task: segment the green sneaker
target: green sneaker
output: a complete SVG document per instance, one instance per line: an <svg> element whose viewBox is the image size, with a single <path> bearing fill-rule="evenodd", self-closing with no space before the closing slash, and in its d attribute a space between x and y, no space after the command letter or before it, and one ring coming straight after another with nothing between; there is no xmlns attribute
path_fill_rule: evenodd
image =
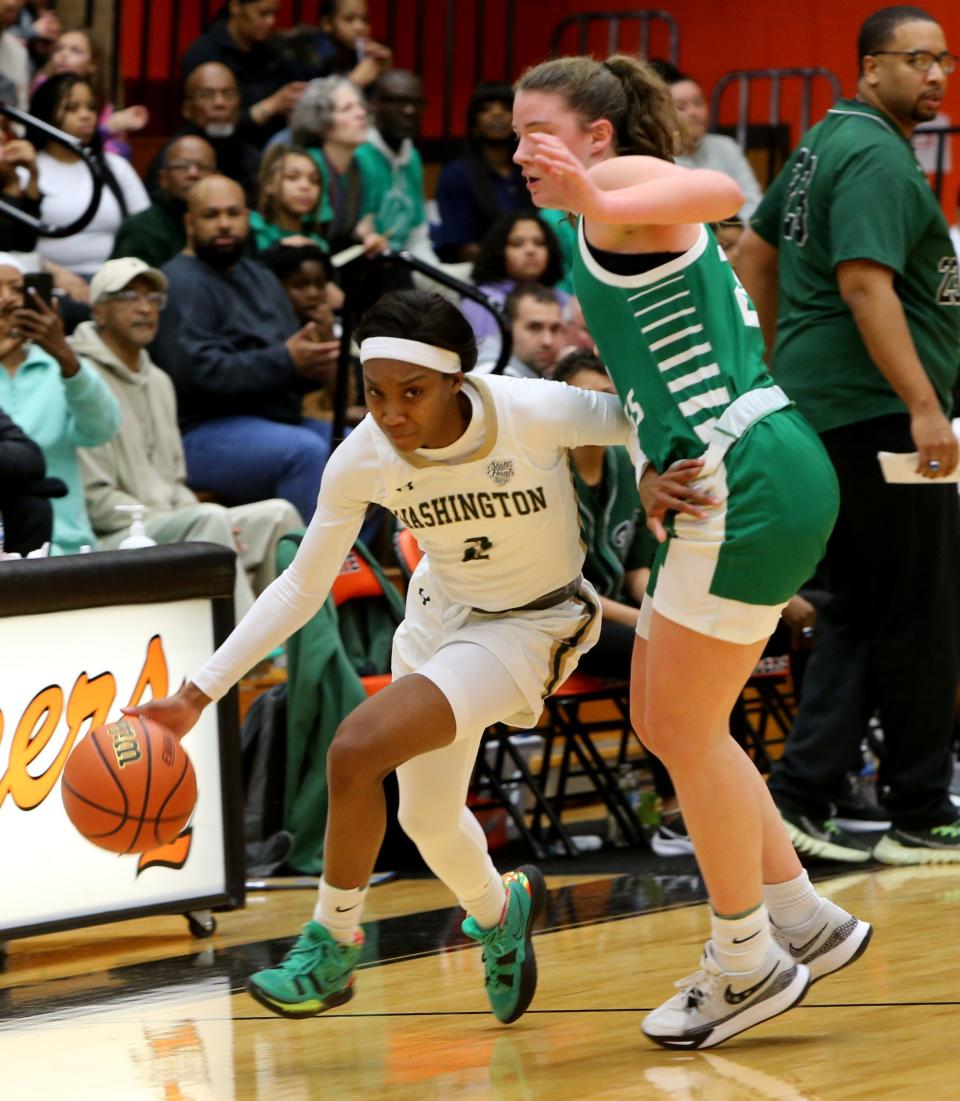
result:
<svg viewBox="0 0 960 1101"><path fill-rule="evenodd" d="M880 862L893 865L907 865L960 863L960 821L925 829L892 829L885 834L874 848L874 856Z"/></svg>
<svg viewBox="0 0 960 1101"><path fill-rule="evenodd" d="M354 946L343 945L336 941L326 929L315 921L307 921L297 941L277 967L258 971L247 980L246 987L251 996L274 1013L289 1018L309 1017L348 1002L353 996L353 972L359 962L364 938L359 933Z"/></svg>
<svg viewBox="0 0 960 1101"><path fill-rule="evenodd" d="M489 929L482 929L471 916L462 923L463 934L483 944L483 960L485 967L485 985L492 1012L503 1023L513 1023L527 1010L536 991L537 969L532 940L532 928L546 901L546 886L540 871L532 865L526 865L503 876L507 899L499 924Z"/></svg>

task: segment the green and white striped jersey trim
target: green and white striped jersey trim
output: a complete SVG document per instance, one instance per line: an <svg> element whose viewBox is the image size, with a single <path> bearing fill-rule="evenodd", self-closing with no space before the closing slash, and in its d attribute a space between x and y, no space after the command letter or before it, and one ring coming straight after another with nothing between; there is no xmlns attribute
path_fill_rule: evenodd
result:
<svg viewBox="0 0 960 1101"><path fill-rule="evenodd" d="M712 426L732 399L726 385L710 384L722 374L709 338L697 339L704 331L703 320L685 279L684 271L700 259L711 241L706 228L702 225L696 242L687 252L649 271L632 275L620 275L608 271L599 265L588 249L581 219L579 230L581 259L589 274L599 282L623 290L634 290L627 296L642 335L680 414L703 443L708 441ZM686 345L676 351L677 344Z"/></svg>

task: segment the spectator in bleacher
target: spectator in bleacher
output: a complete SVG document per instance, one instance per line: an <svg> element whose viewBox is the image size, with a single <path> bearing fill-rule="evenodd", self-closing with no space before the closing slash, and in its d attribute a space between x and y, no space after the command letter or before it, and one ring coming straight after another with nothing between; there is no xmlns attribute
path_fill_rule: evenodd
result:
<svg viewBox="0 0 960 1101"><path fill-rule="evenodd" d="M177 420L175 390L169 377L154 364L145 348L156 336L168 285L164 274L133 258L109 260L93 279L91 287L92 320L81 325L69 342L76 353L93 364L123 410L120 430L108 444L79 451L87 511L101 548L115 549L129 532L130 513L117 510L117 506L143 505L146 533L157 542L206 541L224 545L238 552L234 598L237 617L247 612L257 594L276 576L275 549L281 535L304 526L302 519L289 501L274 499L228 508L212 502L201 503L186 485L186 465Z"/></svg>
<svg viewBox="0 0 960 1101"><path fill-rule="evenodd" d="M250 212L250 224L256 248L261 251L281 242L297 245L314 245L325 250L329 247L321 232L320 216L322 193L321 176L315 163L306 150L293 145L275 144L265 151L260 170L257 209Z"/></svg>
<svg viewBox="0 0 960 1101"><path fill-rule="evenodd" d="M656 61L652 64L669 85L674 105L684 124L680 153L675 157L676 163L685 167L713 169L724 173L737 180L746 200L738 213L744 223L748 222L762 197L762 191L751 165L735 140L727 136L707 132L710 119L710 109L701 87L691 78L666 61Z"/></svg>
<svg viewBox="0 0 960 1101"><path fill-rule="evenodd" d="M312 245L288 245L280 243L257 256L258 261L274 273L283 287L301 325L312 323L316 326L318 339L331 342L336 339L334 310L342 298L342 293L333 280L328 257L324 251ZM304 415L328 417L331 413L335 370L333 364L323 387L305 395L303 409ZM348 393L347 424L357 424L367 412L361 402L356 377L351 377Z"/></svg>
<svg viewBox="0 0 960 1101"><path fill-rule="evenodd" d="M243 256L249 231L248 210L239 184L215 174L197 183L190 191L186 221L189 250L172 259L163 270L169 281L168 299L152 358L170 374L176 384L190 486L215 493L228 506L278 496L290 501L308 522L314 509L322 471L330 452L330 425L301 416L301 395L328 379L340 349L337 341L323 341L314 322L299 328L292 306L274 274Z"/></svg>
<svg viewBox="0 0 960 1101"><path fill-rule="evenodd" d="M185 121L170 140L188 136L203 137L214 150L218 171L241 184L249 204L256 202L260 150L254 143L256 132L241 105L240 91L233 73L223 64L211 62L197 67L185 80L182 114ZM151 194L156 190L159 173L169 144L152 161L146 173L146 183Z"/></svg>
<svg viewBox="0 0 960 1101"><path fill-rule="evenodd" d="M292 59L298 68L314 78L332 75L344 76L359 88L365 88L377 80L390 65L393 56L390 48L370 38L371 27L366 0L321 0L318 14L319 32L315 26L303 25L277 35L276 46L282 54Z"/></svg>
<svg viewBox="0 0 960 1101"><path fill-rule="evenodd" d="M561 304L554 289L534 282L524 282L518 284L507 297L504 306L504 314L510 329L512 340L512 353L503 371L504 375L535 378L550 376L563 346L564 328ZM490 371L500 351L499 335L485 339L478 347L478 372Z"/></svg>
<svg viewBox="0 0 960 1101"><path fill-rule="evenodd" d="M76 553L95 539L85 510L82 483L77 463L76 448L104 444L116 433L120 419L119 405L92 366L78 357L66 341L58 312L35 294L25 303L22 264L9 254L0 255L0 406L43 451L48 475L65 482L68 494L54 501L52 554Z"/></svg>
<svg viewBox="0 0 960 1101"><path fill-rule="evenodd" d="M560 354L561 358L574 351L581 351L596 354L596 347L594 339L587 326L581 306L577 298L571 296L563 306L563 319L564 323L563 344Z"/></svg>
<svg viewBox="0 0 960 1101"><path fill-rule="evenodd" d="M163 165L158 174L157 186L152 194L153 202L149 208L124 220L115 239L111 258L136 257L153 267L160 267L182 250L186 244L185 216L187 196L194 183L218 171L213 147L205 139L195 136L186 136L169 143L163 152Z"/></svg>
<svg viewBox="0 0 960 1101"><path fill-rule="evenodd" d="M12 32L22 39L28 51L31 75L35 74L48 61L55 42L62 30L60 21L54 9L54 0L29 0L23 6L16 21L11 28Z"/></svg>
<svg viewBox="0 0 960 1101"><path fill-rule="evenodd" d="M636 472L625 447L587 446L573 449L571 455L582 539L587 551L582 574L597 590L602 610L601 634L596 646L579 662L578 671L603 678L629 680L638 615L658 545L647 525L636 482ZM655 853L662 856L689 855L694 851L681 816L675 790L665 766L650 750L645 750L661 807L661 820L649 841ZM588 351L575 351L557 362L554 379L582 389L616 394L616 390L600 358Z"/></svg>
<svg viewBox="0 0 960 1101"><path fill-rule="evenodd" d="M1 560L4 553L16 553L23 556L51 541L53 522L50 487L54 480L46 478L46 462L42 449L0 408L0 527L2 531Z"/></svg>
<svg viewBox="0 0 960 1101"><path fill-rule="evenodd" d="M467 127L464 156L444 165L437 184L436 198L441 221L433 230L433 240L438 256L446 262L473 261L478 256L482 239L500 214L522 209L533 210L521 169L512 160L516 144L512 129L513 90L509 83L482 83L474 89L467 111Z"/></svg>
<svg viewBox="0 0 960 1101"><path fill-rule="evenodd" d="M365 209L373 214L375 230L386 237L392 251L407 250L427 263L437 266L439 262L432 248L425 209L422 161L414 143L419 134L425 102L421 79L415 74L406 70L390 69L369 89L373 123L368 130L366 142L357 149L356 156L362 175Z"/></svg>
<svg viewBox="0 0 960 1101"><path fill-rule="evenodd" d="M472 282L497 305L502 306L510 292L520 282L533 282L554 288L562 276L563 269L558 243L553 231L538 218L536 213L517 211L500 217L485 235L473 267ZM461 309L473 328L479 343L489 337L498 337L498 329L488 310L470 300L461 302ZM556 298L563 306L569 296L558 289Z"/></svg>
<svg viewBox="0 0 960 1101"><path fill-rule="evenodd" d="M35 217L40 217L40 197L35 149L31 143L12 134L4 118L0 118L0 192L6 202ZM0 216L0 252L32 252L36 246L37 232L31 228L6 216ZM26 180L21 179L18 168L25 174Z"/></svg>
<svg viewBox="0 0 960 1101"><path fill-rule="evenodd" d="M14 29L18 22L24 5L23 0L0 0L0 73L12 83L16 96L16 106L26 110L29 99L30 66L27 48Z"/></svg>
<svg viewBox="0 0 960 1101"><path fill-rule="evenodd" d="M272 40L280 0L230 0L206 31L188 47L183 59L183 72L188 77L198 66L211 62L220 62L233 72L240 90L242 103L257 131L258 145L262 145L271 134L283 126L305 85L294 79L296 71L276 50Z"/></svg>
<svg viewBox="0 0 960 1101"><path fill-rule="evenodd" d="M311 81L291 115L291 134L293 142L307 149L321 174L323 190L320 217L325 226L324 232L333 254L355 244L363 243L369 252L381 251L387 240L374 229L372 214L364 215L363 179L356 155L357 149L367 140L368 110L360 94L351 82L341 77L328 77Z"/></svg>
<svg viewBox="0 0 960 1101"><path fill-rule="evenodd" d="M104 183L97 209L92 221L82 230L66 238L39 237L38 248L41 256L64 269L84 277L91 277L111 253L115 236L124 218L148 208L149 199L142 183L129 162L111 153L103 153L97 126L97 106L92 86L87 79L67 73L50 78L34 92L30 107L32 115L59 128L85 145L99 163ZM92 194L91 174L79 155L59 142L46 141L39 135L37 158L42 215L45 221L60 225L70 224L86 210Z"/></svg>
<svg viewBox="0 0 960 1101"><path fill-rule="evenodd" d="M105 67L100 49L90 32L85 29L76 29L61 33L55 42L49 62L34 81L33 92L49 77L70 72L89 81L101 106L98 123L104 150L130 159L131 151L127 135L141 131L149 122L149 112L145 106L135 105L119 110L106 100L105 79Z"/></svg>

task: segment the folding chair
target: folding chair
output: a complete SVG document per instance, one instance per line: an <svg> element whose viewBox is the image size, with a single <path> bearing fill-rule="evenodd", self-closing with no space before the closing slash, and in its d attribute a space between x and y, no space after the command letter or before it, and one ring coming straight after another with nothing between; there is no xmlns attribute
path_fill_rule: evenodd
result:
<svg viewBox="0 0 960 1101"><path fill-rule="evenodd" d="M768 747L784 743L792 728L796 710L796 701L792 686L790 655L785 654L765 654L759 661L734 707L731 717L731 733L753 760L760 772L767 773L773 767Z"/></svg>
<svg viewBox="0 0 960 1101"><path fill-rule="evenodd" d="M578 778L586 779L618 825L624 837L632 844L644 844L644 839L635 812L620 786L618 776L620 768L628 759L633 734L629 708L629 681L607 681L592 675L575 672L545 702L547 725L544 731L544 751L538 778L541 787L546 791L554 747L557 742L562 743L561 756L554 792L546 798L553 811L551 826L555 829L566 805L569 781ZM616 732L620 739L614 767L610 767L593 736L603 732ZM611 704L615 713L613 718L583 719L581 712L583 706L599 702ZM534 810L531 828L541 840L545 839L544 828L539 807Z"/></svg>

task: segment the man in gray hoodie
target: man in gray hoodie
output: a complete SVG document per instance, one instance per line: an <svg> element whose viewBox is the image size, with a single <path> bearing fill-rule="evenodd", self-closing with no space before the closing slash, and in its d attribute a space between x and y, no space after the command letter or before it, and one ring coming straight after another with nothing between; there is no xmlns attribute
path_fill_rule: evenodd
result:
<svg viewBox="0 0 960 1101"><path fill-rule="evenodd" d="M84 481L87 510L101 549L116 548L129 532L130 512L118 511L117 506L142 505L147 534L160 544L184 541L208 541L231 547L238 555L235 607L238 619L250 608L254 598L275 576L275 547L282 534L304 527L297 509L285 500L273 499L228 508L199 500L186 484L186 465L178 426L174 388L169 376L154 364L145 350L156 334L168 284L164 274L133 257L109 260L95 276L90 286L93 320L80 325L69 343L93 364L119 401L123 417L118 433L108 444L78 451Z"/></svg>

